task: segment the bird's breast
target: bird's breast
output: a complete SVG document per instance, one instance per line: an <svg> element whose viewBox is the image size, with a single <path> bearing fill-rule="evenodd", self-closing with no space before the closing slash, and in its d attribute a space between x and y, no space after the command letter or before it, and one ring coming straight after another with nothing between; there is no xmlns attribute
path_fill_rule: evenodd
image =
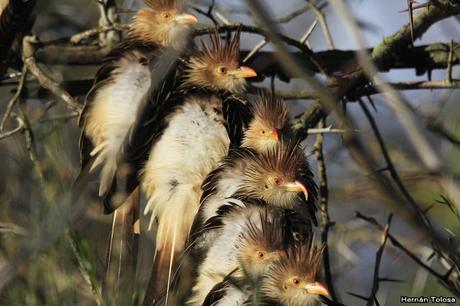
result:
<svg viewBox="0 0 460 306"><path fill-rule="evenodd" d="M176 172L178 177L176 178L179 183L187 183L196 182L201 185L201 183L207 174L215 168L220 160L226 155L229 147L229 138L224 125L224 120L221 109L220 101L213 97L201 98L203 97L192 97L187 99L181 106L168 116L168 125L160 138L151 150L150 157L145 168L146 176L150 172L158 174L160 172L167 172L171 173Z"/></svg>

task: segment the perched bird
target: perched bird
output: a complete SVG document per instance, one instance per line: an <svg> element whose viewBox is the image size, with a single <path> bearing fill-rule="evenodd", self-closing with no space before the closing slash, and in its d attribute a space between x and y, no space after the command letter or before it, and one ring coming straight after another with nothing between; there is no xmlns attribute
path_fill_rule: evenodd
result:
<svg viewBox="0 0 460 306"><path fill-rule="evenodd" d="M199 210L195 218L190 237L189 242L198 253L205 252L206 246L212 238L202 234L202 229L206 227L214 227L221 207L225 205L235 197L243 197L261 200L272 206L277 206L288 209L308 210L311 219L316 223L315 210L315 203L317 196L317 188L311 171L302 149L295 142L281 143L276 144L273 148L262 153L258 153L250 149L242 148L231 151L218 168L209 174L203 184L203 193Z"/></svg>
<svg viewBox="0 0 460 306"><path fill-rule="evenodd" d="M82 169L88 167L92 170L98 166L102 165L99 188L99 195L104 196L110 189L117 166L117 155L130 128L136 119L139 106L151 84L151 75L148 64L158 49L165 48L181 49L185 47L189 25L196 23L198 18L182 12L181 0L145 0L146 7L139 10L132 23L126 38L105 57L103 64L96 73L94 85L87 95L84 108L79 119L79 125L82 130L80 142Z"/></svg>
<svg viewBox="0 0 460 306"><path fill-rule="evenodd" d="M192 290L192 296L187 300L187 305L215 305L238 305L238 301L245 301L252 286L257 283L271 265L279 259L281 253L287 242L285 234L291 229L286 228L286 217L282 209L269 207L264 203L248 199L241 201L240 205L226 207L228 210L225 216L221 218L221 225L206 230L213 231L219 230L220 234L212 243L205 257L199 266L196 280ZM232 285L233 282L240 283L243 288L238 294L238 288Z"/></svg>
<svg viewBox="0 0 460 306"><path fill-rule="evenodd" d="M241 146L247 148L252 149L257 152L263 152L274 147L282 138L285 139L288 133L287 130L287 124L288 114L286 106L282 99L272 94L260 93L255 99L250 108L251 113L250 116L251 117L244 135Z"/></svg>
<svg viewBox="0 0 460 306"><path fill-rule="evenodd" d="M228 113L234 108L226 104L241 104L243 100L236 97L245 93L246 83L245 79L257 75L252 69L239 65L239 33L225 43L221 41L219 35L216 33L211 36L212 47L202 44L201 50L191 56L186 64L183 77L179 82L179 86L167 94L168 98L161 101L152 101L150 105L160 105L153 114L137 124L143 132L149 131L149 147L148 158L141 172L141 185L148 201L145 210L145 214L151 213L150 226L156 225L156 246L157 254L155 258L152 285L158 293L168 288L172 268L175 264L178 253L182 251L195 215L198 209L202 182L209 172L213 170L228 151L231 141L242 132L233 133L234 129L228 118L237 118L237 115ZM132 135L132 141L143 147L132 146L131 151L145 151L145 142ZM154 100L159 96L154 95L150 98Z"/></svg>
<svg viewBox="0 0 460 306"><path fill-rule="evenodd" d="M300 306L319 305L321 296L329 296L327 288L319 282L321 269L321 256L323 248L319 248L313 244L314 237L310 236L306 243L299 247L291 247L281 256L279 261L270 266L266 274L266 277L262 279L260 290L260 305Z"/></svg>
<svg viewBox="0 0 460 306"><path fill-rule="evenodd" d="M161 78L162 71L153 69L153 75L148 63L155 61L159 50L172 49L180 53L188 41L187 36L189 26L197 22L197 17L182 12L181 0L145 0L146 7L140 9L134 18L127 35L121 43L109 52L96 74L94 84L87 96L83 110L79 119L79 125L82 130L80 141L80 147L82 170L74 186L74 193L78 195L88 173L101 166L99 182L99 196L107 198L116 184L115 174L121 166L118 161L119 152L123 147L124 141L136 119L139 108L151 87L153 77ZM104 201L107 214L123 204L114 214L107 254L105 287L104 292L108 295L119 294L121 286L128 293L134 276L135 249L133 225L137 217L139 189L127 199L123 199L116 205L111 205L112 201Z"/></svg>
<svg viewBox="0 0 460 306"><path fill-rule="evenodd" d="M255 221L248 219L243 232L240 237L233 246L236 250L236 254L237 266L222 281L214 286L207 295L202 305L242 305L250 296L252 291L256 289L269 268L280 258L285 246L284 224L282 224L282 217L276 216L273 219L273 211L266 210L259 213L259 218L256 217ZM221 274L219 278L223 278Z"/></svg>

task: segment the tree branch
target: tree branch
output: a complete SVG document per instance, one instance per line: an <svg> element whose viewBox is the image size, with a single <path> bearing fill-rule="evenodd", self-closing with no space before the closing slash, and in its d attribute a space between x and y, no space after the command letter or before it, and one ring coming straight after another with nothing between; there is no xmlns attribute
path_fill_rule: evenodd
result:
<svg viewBox="0 0 460 306"><path fill-rule="evenodd" d="M80 111L81 107L73 98L70 94L60 87L59 84L47 76L38 66L35 60L34 55L34 49L32 45L34 40L31 36L26 36L23 40L23 59L24 65L26 65L28 69L34 76L40 84L43 87L49 90L56 96L62 100L73 110Z"/></svg>

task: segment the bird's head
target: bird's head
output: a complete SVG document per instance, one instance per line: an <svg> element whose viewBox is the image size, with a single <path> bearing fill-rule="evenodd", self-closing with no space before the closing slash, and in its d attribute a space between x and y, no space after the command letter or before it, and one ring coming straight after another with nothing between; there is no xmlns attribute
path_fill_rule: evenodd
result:
<svg viewBox="0 0 460 306"><path fill-rule="evenodd" d="M197 23L198 19L193 15L183 12L181 0L144 0L146 7L139 10L137 14L134 18L134 21L130 31L133 35L145 41L165 47L180 49L185 46L190 25Z"/></svg>
<svg viewBox="0 0 460 306"><path fill-rule="evenodd" d="M202 41L202 46L199 52L190 58L186 73L184 84L199 87L206 88L218 91L225 91L236 94L242 93L245 89L247 84L246 79L257 75L255 71L251 68L240 65L239 46L240 48L240 32L238 31L232 38L223 43L218 33L216 32L210 35L211 41L211 48Z"/></svg>
<svg viewBox="0 0 460 306"><path fill-rule="evenodd" d="M253 280L258 280L267 271L270 266L280 259L284 244L283 236L284 238L283 228L279 219L267 210L265 210L258 215L254 220L248 220L246 230L242 236L242 243L238 253L238 260L242 269L249 278Z"/></svg>
<svg viewBox="0 0 460 306"><path fill-rule="evenodd" d="M292 208L299 197L304 197L305 202L308 200L309 192L306 185L301 179L300 173L306 164L305 154L301 148L295 143L287 143L281 142L273 148L263 153L255 154L248 156L239 193L246 196L261 199L270 205L274 205L286 208Z"/></svg>
<svg viewBox="0 0 460 306"><path fill-rule="evenodd" d="M281 131L286 124L287 116L287 109L282 99L273 95L263 94L258 96L252 105L253 113L253 117L251 120L243 138L242 146L256 150L258 152L264 152L274 147L281 139Z"/></svg>
<svg viewBox="0 0 460 306"><path fill-rule="evenodd" d="M263 280L261 292L264 295L284 305L301 306L319 304L320 296L330 296L327 288L319 281L321 269L321 256L323 248L319 248L313 245L313 236L304 245L290 248L281 256L279 261L272 265L267 273L267 278Z"/></svg>

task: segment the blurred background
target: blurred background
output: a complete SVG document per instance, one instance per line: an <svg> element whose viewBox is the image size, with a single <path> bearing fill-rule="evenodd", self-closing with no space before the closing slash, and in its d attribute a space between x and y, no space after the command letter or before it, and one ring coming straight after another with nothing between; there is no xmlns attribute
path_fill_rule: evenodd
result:
<svg viewBox="0 0 460 306"><path fill-rule="evenodd" d="M29 77L26 81L18 111L27 112L31 134L26 131L0 140L0 284L3 288L0 294L0 305L97 305L88 278L98 282L103 278L105 253L112 217L103 214L102 206L89 196L83 206L70 207L70 187L79 170L78 140L79 132L75 115ZM328 178L330 218L336 225L331 229L329 239L332 275L340 301L347 305L365 305L364 301L349 293L368 296L371 291L375 257L381 238L381 232L353 215L356 210L384 224L390 211L369 178L373 173L363 173L344 145L341 134L329 133L325 136L324 152ZM458 239L460 232L459 214L444 202L437 178L426 171L385 99L379 94L372 98L375 107L371 109L402 181L419 204L429 210L426 215L437 224L442 225L438 229ZM59 40L99 25L100 10L96 0L39 0L33 14L35 21L30 31L43 42ZM398 305L400 296L440 295L452 296L435 278L389 243L384 252L379 276L399 281L380 283L378 298L380 305ZM375 1L367 0L348 0L347 4L360 25L367 47L372 47L408 23L407 2L402 0ZM460 95L458 90L416 90L401 92L416 111L426 117L433 117L459 140L460 136ZM433 251L429 241L396 215L389 230L405 246L437 271L447 270L438 261L429 258ZM458 175L460 171L460 147L425 129L423 119L418 124L451 173ZM98 65L81 65L41 64L41 68L57 82L91 80ZM413 44L447 43L460 38L460 21L456 16L437 23ZM321 4L336 49L353 50L359 47L340 19L324 0ZM358 103L347 103L347 114L357 121L359 135L369 142L370 151L385 165L371 129ZM250 24L254 22L243 1L217 0L215 10L230 21ZM298 40L317 17L313 11L309 10L281 26L283 33ZM5 79L0 82L0 114L4 113L8 102L14 94L19 80L18 72L10 68ZM266 0L265 4L276 18L288 15L303 5L305 0ZM427 74L417 75L414 69L401 69L381 74L390 82L427 80ZM141 1L117 0L121 22L129 22L134 10L142 5ZM308 41L313 51L328 50L328 45L321 28L317 26ZM308 89L303 81L293 79L288 83L275 79L273 84L277 90L296 91ZM314 101L290 99L288 103L292 117L310 107ZM262 40L259 35L243 33L242 50L250 50ZM68 224L76 233L73 245L61 232ZM444 80L446 70L434 70L431 75L432 80ZM189 1L190 5L206 10L211 1ZM312 153L315 138L313 134L306 139L305 150ZM146 282L145 271L139 271L139 287ZM334 116L330 116L326 124L339 129ZM460 68L453 66L453 78L460 78ZM6 130L15 128L15 120L8 120ZM211 24L209 19L199 15L201 24ZM77 248L83 256L77 259L71 247ZM315 170L316 160L314 154L308 159ZM267 79L256 86L271 87ZM273 50L269 43L263 50ZM138 262L148 261L147 255ZM77 96L79 102L85 97Z"/></svg>

